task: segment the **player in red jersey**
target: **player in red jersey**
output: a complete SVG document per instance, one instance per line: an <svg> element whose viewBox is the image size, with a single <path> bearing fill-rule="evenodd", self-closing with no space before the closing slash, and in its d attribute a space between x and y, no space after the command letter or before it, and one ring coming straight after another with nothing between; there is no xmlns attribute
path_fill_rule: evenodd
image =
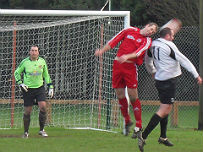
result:
<svg viewBox="0 0 203 152"><path fill-rule="evenodd" d="M137 69L136 65L142 65L144 56L146 50L150 48L152 41L150 37L157 32L158 25L155 23L148 23L144 28L140 29L136 27L130 27L122 30L114 37L102 48L95 51L95 56L101 56L105 52L113 48L120 42L121 42L120 46L113 64L113 69L112 84L118 98L120 106L121 112L125 120L125 133L126 137L130 132L130 128L133 124L130 117L128 110L128 103L125 94L125 88L127 87L129 98L133 108L134 114L136 121L136 125L133 136L135 138L141 136L142 123L141 114L141 104L138 97L137 87L138 87L137 73Z"/></svg>

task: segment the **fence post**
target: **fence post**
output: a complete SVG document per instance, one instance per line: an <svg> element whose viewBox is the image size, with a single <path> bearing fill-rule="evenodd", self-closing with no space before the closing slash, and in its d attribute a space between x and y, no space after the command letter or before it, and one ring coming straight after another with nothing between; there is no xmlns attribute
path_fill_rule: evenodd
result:
<svg viewBox="0 0 203 152"><path fill-rule="evenodd" d="M52 103L49 99L49 101L47 101L47 109L46 107L47 111L47 118L46 123L47 125L51 125L52 123Z"/></svg>
<svg viewBox="0 0 203 152"><path fill-rule="evenodd" d="M173 105L173 108L171 118L171 126L176 127L178 126L178 103L175 101Z"/></svg>
<svg viewBox="0 0 203 152"><path fill-rule="evenodd" d="M200 4L200 10L199 8L200 14L200 27L199 25L200 29L200 55L199 60L200 58L200 64L199 68L200 72L200 75L203 76L203 68L202 70L203 66L203 0L199 0ZM199 117L198 126L198 130L203 130L203 93L202 95L203 91L203 86L201 85L200 84L199 91Z"/></svg>

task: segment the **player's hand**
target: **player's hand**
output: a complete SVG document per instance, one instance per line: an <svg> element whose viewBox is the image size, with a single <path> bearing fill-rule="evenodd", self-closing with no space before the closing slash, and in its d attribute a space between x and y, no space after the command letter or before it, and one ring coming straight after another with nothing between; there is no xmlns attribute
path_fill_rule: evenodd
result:
<svg viewBox="0 0 203 152"><path fill-rule="evenodd" d="M152 77L154 80L155 76L155 73L152 73Z"/></svg>
<svg viewBox="0 0 203 152"><path fill-rule="evenodd" d="M118 56L118 61L121 63L123 63L128 60L128 56L127 55L123 55L119 57Z"/></svg>
<svg viewBox="0 0 203 152"><path fill-rule="evenodd" d="M54 93L54 89L53 88L49 88L49 90L48 94L50 98L52 98Z"/></svg>
<svg viewBox="0 0 203 152"><path fill-rule="evenodd" d="M97 49L95 52L95 56L100 56L104 53L99 49Z"/></svg>
<svg viewBox="0 0 203 152"><path fill-rule="evenodd" d="M202 84L202 79L199 75L197 78L197 82L198 84Z"/></svg>
<svg viewBox="0 0 203 152"><path fill-rule="evenodd" d="M26 92L28 92L28 86L23 83L19 85L21 89L22 90Z"/></svg>

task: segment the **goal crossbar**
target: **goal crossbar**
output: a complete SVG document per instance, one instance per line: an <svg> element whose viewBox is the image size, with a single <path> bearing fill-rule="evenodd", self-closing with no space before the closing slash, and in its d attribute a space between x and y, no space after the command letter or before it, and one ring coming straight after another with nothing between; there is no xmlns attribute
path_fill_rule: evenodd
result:
<svg viewBox="0 0 203 152"><path fill-rule="evenodd" d="M0 9L0 16L3 15L14 15L19 16L17 15L30 16L111 16L123 16L125 21L125 25L123 26L127 27L130 26L130 11L93 11L79 10L81 11L73 10L30 10L12 9Z"/></svg>
<svg viewBox="0 0 203 152"><path fill-rule="evenodd" d="M130 11L93 11L79 10L81 11L73 10L30 10L12 9L0 9L0 15L29 15L29 16L33 15L37 15L42 16L42 15L47 16L80 16L113 16L130 16Z"/></svg>

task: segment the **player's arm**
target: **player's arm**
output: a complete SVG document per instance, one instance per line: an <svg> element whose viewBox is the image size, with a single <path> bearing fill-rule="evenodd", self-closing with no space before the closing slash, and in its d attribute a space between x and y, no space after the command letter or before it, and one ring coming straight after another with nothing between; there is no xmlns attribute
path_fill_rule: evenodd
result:
<svg viewBox="0 0 203 152"><path fill-rule="evenodd" d="M22 61L15 71L14 74L15 79L17 84L20 86L21 90L24 90L26 93L28 90L28 86L24 84L22 80L21 79L21 74L25 69L24 65L24 61Z"/></svg>
<svg viewBox="0 0 203 152"><path fill-rule="evenodd" d="M178 62L179 60L180 65L183 67L194 76L195 80L196 78L198 82L200 84L202 84L202 80L193 64L190 62L190 60L181 53L176 46L174 46L175 50L174 48L175 56L175 58Z"/></svg>
<svg viewBox="0 0 203 152"><path fill-rule="evenodd" d="M100 56L107 51L111 49L110 45L107 43L103 48L99 49L98 48L95 52L95 56Z"/></svg>
<svg viewBox="0 0 203 152"><path fill-rule="evenodd" d="M152 73L153 78L155 73L156 73L156 69L153 62L153 59L151 51L152 48L148 50L147 51L145 55L145 66L147 70L151 75Z"/></svg>
<svg viewBox="0 0 203 152"><path fill-rule="evenodd" d="M151 38L147 37L146 37L143 42L138 49L133 52L133 53L122 55L121 58L120 56L118 60L121 64L122 63L130 59L133 59L143 55L144 54L146 50L150 48L152 42Z"/></svg>
<svg viewBox="0 0 203 152"><path fill-rule="evenodd" d="M124 39L125 33L127 29L125 29L121 31L109 41L108 42L103 48L99 49L98 48L95 52L95 56L100 56L107 51L115 47L120 41Z"/></svg>
<svg viewBox="0 0 203 152"><path fill-rule="evenodd" d="M21 80L21 74L24 70L24 68L23 61L22 61L15 71L14 73L15 79L17 84L20 84L24 82Z"/></svg>
<svg viewBox="0 0 203 152"><path fill-rule="evenodd" d="M134 52L132 53L123 55L119 57L118 58L117 60L121 63L122 63L130 59L136 58L137 56L138 55Z"/></svg>
<svg viewBox="0 0 203 152"><path fill-rule="evenodd" d="M48 86L49 91L48 94L51 99L53 96L53 86L50 76L48 72L48 68L46 63L44 60L45 65L44 63L43 74L43 78L44 78L46 83Z"/></svg>

